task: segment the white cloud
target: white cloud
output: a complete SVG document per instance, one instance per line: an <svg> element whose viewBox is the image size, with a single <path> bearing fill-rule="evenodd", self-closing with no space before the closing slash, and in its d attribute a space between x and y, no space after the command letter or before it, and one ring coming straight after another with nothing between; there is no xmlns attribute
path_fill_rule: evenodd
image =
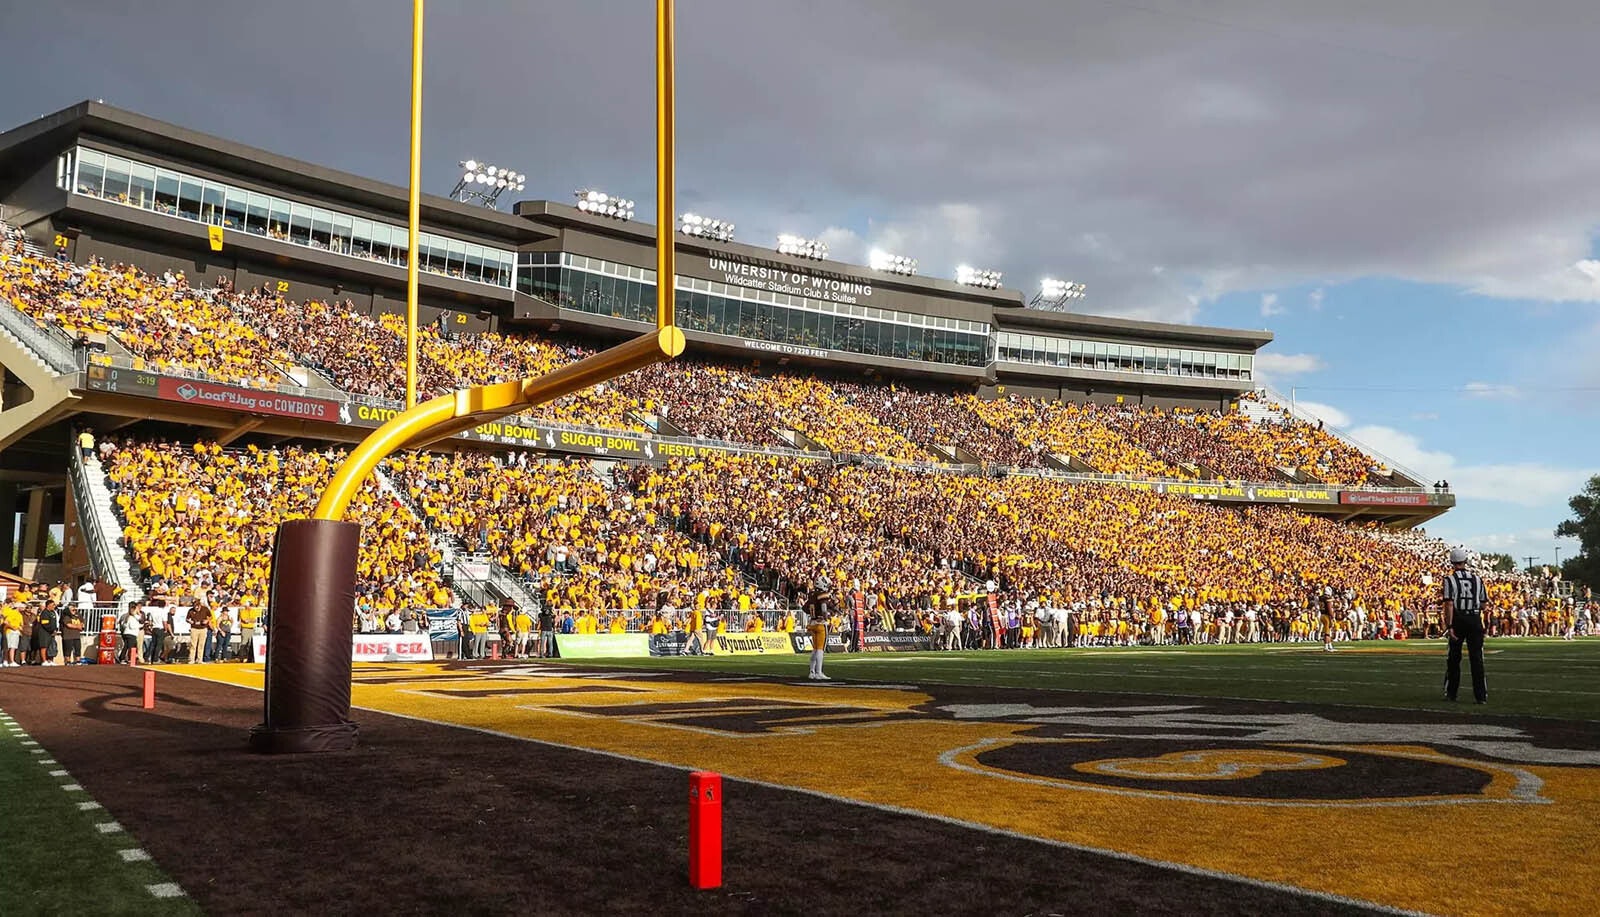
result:
<svg viewBox="0 0 1600 917"><path fill-rule="evenodd" d="M1262 317L1268 317L1280 314L1284 311L1278 304L1279 298L1276 293L1266 293L1261 296L1260 303L1260 309Z"/></svg>
<svg viewBox="0 0 1600 917"><path fill-rule="evenodd" d="M1313 311L1321 311L1325 297L1325 293L1324 289L1319 287L1311 291L1307 297L1309 308Z"/></svg>
<svg viewBox="0 0 1600 917"><path fill-rule="evenodd" d="M1431 421L1437 421L1440 416L1437 412L1418 411L1413 413L1409 416L1412 420L1424 422Z"/></svg>
<svg viewBox="0 0 1600 917"><path fill-rule="evenodd" d="M1482 399L1513 399L1521 397L1521 391L1515 386L1502 383L1492 383L1480 381L1470 381L1462 389L1463 393L1470 397Z"/></svg>
<svg viewBox="0 0 1600 917"><path fill-rule="evenodd" d="M1298 400L1295 405L1299 410L1307 413L1325 422L1327 426L1337 429L1347 428L1351 422L1350 416L1338 408L1322 403L1302 400Z"/></svg>
<svg viewBox="0 0 1600 917"><path fill-rule="evenodd" d="M1268 351L1256 354L1254 360L1254 369L1257 374L1270 378L1300 375L1318 371L1325 368L1325 363L1318 355L1307 353L1285 354Z"/></svg>
<svg viewBox="0 0 1600 917"><path fill-rule="evenodd" d="M1478 464L1465 464L1449 453L1425 448L1417 436L1386 426L1366 425L1349 431L1350 438L1380 456L1422 476L1424 485L1441 479L1449 482L1452 490L1462 499L1482 500L1536 507L1558 503L1581 489L1591 472L1582 469L1557 467L1535 462Z"/></svg>
<svg viewBox="0 0 1600 917"><path fill-rule="evenodd" d="M1553 564L1555 560L1555 548L1559 546L1565 558L1575 556L1579 548L1576 539L1554 537L1553 526L1547 528L1534 528L1512 532L1499 532L1480 534L1457 534L1444 527L1434 534L1453 544L1460 544L1482 553L1490 552L1508 554L1514 558L1519 569L1526 564L1527 556L1533 556L1538 563Z"/></svg>

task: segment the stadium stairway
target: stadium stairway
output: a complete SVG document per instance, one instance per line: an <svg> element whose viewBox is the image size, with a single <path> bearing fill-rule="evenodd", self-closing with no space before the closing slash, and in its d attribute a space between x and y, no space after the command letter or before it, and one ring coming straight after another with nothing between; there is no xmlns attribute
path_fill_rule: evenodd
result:
<svg viewBox="0 0 1600 917"><path fill-rule="evenodd" d="M41 326L6 302L0 300L0 365L17 381L0 391L0 449L7 448L34 431L55 422L70 412L80 397L71 392L79 372L79 362L70 343L58 332Z"/></svg>
<svg viewBox="0 0 1600 917"><path fill-rule="evenodd" d="M447 587L451 592L453 604L459 607L464 598L481 605L494 600L509 598L521 607L534 607L537 603L535 597L521 580L500 565L489 555L469 552L464 544L452 536L431 527L407 494L380 467L373 472L381 491L391 496L419 521L442 558Z"/></svg>
<svg viewBox="0 0 1600 917"><path fill-rule="evenodd" d="M1041 456L1046 466L1055 470L1089 474L1097 474L1101 473L1099 469L1087 462L1073 455L1066 453L1055 453L1043 452Z"/></svg>
<svg viewBox="0 0 1600 917"><path fill-rule="evenodd" d="M114 499L106 482L105 473L98 460L85 461L75 443L71 449L70 479L80 532L85 541L96 579L120 589L122 601L138 602L143 600L145 593L135 573L127 551L123 546L124 531L114 508Z"/></svg>
<svg viewBox="0 0 1600 917"><path fill-rule="evenodd" d="M833 450L798 430L780 427L773 427L772 431L785 445L808 452L830 452Z"/></svg>
<svg viewBox="0 0 1600 917"><path fill-rule="evenodd" d="M639 423L646 429L660 436L667 436L685 438L691 438L690 434L671 422L665 417L655 413L631 412L629 418Z"/></svg>

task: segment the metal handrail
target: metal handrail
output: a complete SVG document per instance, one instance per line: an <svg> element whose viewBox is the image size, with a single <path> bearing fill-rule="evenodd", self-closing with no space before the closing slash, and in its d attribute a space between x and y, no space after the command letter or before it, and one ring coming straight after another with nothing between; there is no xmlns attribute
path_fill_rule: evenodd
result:
<svg viewBox="0 0 1600 917"><path fill-rule="evenodd" d="M64 340L65 335L52 334L52 329L18 310L8 301L0 300L0 324L45 363L47 367L58 375L72 374L79 371L79 362L70 341Z"/></svg>
<svg viewBox="0 0 1600 917"><path fill-rule="evenodd" d="M142 597L142 591L135 582L122 583L106 534L101 528L99 516L93 504L86 470L81 453L74 443L71 449L70 478L74 493L74 499L79 511L77 515L88 541L92 564L98 578L121 590L123 596Z"/></svg>

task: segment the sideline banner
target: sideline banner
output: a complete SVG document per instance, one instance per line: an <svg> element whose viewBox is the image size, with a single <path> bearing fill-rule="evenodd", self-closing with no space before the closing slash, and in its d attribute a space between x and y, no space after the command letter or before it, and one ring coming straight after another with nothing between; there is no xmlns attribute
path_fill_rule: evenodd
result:
<svg viewBox="0 0 1600 917"><path fill-rule="evenodd" d="M1431 502L1428 493L1400 493L1344 491L1339 494L1341 504L1350 505L1395 506L1428 506Z"/></svg>
<svg viewBox="0 0 1600 917"><path fill-rule="evenodd" d="M458 622L459 618L459 609L431 609L427 611L429 634L430 640L437 643L450 642L457 642L459 638Z"/></svg>
<svg viewBox="0 0 1600 917"><path fill-rule="evenodd" d="M825 653L842 653L847 651L848 646L846 634L829 632L825 647ZM798 630L789 635L795 653L811 653L811 642L809 634L803 631Z"/></svg>
<svg viewBox="0 0 1600 917"><path fill-rule="evenodd" d="M710 655L723 655L794 654L790 635L778 632L719 634L713 638L707 648Z"/></svg>
<svg viewBox="0 0 1600 917"><path fill-rule="evenodd" d="M926 651L932 648L930 638L911 633L868 633L864 639L864 649L869 652L895 652Z"/></svg>
<svg viewBox="0 0 1600 917"><path fill-rule="evenodd" d="M863 649L868 652L903 652L932 650L931 638L911 633L869 633L864 636ZM829 633L825 652L832 653L843 653L848 651L848 634ZM808 653L812 650L809 634L797 631L789 635L795 653Z"/></svg>
<svg viewBox="0 0 1600 917"><path fill-rule="evenodd" d="M560 658L647 657L651 655L651 644L650 635L642 633L606 634L559 634L554 635Z"/></svg>
<svg viewBox="0 0 1600 917"><path fill-rule="evenodd" d="M404 661L409 662L433 661L432 643L426 634L361 634L352 636L352 662L363 662ZM257 663L264 661L267 653L267 637L258 630L253 639Z"/></svg>
<svg viewBox="0 0 1600 917"><path fill-rule="evenodd" d="M649 655L656 657L675 656L682 655L689 639L689 634L680 631L650 636L649 645Z"/></svg>

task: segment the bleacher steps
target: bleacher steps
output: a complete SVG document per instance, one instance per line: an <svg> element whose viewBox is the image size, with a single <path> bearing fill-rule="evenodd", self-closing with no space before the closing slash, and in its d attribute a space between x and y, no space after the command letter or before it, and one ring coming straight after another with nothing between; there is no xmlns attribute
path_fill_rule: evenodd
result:
<svg viewBox="0 0 1600 917"><path fill-rule="evenodd" d="M98 459L85 461L74 442L71 447L71 482L76 503L80 532L87 543L96 578L122 590L120 601L141 602L145 595L136 575L128 552L124 545L124 531L114 507L114 499L108 486L105 473Z"/></svg>
<svg viewBox="0 0 1600 917"><path fill-rule="evenodd" d="M798 430L778 427L773 427L773 432L791 446L808 452L831 452L832 450Z"/></svg>
<svg viewBox="0 0 1600 917"><path fill-rule="evenodd" d="M636 412L632 415L649 430L660 436L666 436L682 438L692 438L689 433L666 418L658 414Z"/></svg>
<svg viewBox="0 0 1600 917"><path fill-rule="evenodd" d="M1066 453L1051 453L1045 452L1040 454L1047 467L1057 470L1079 473L1094 474L1100 473L1099 469L1085 461L1073 455Z"/></svg>
<svg viewBox="0 0 1600 917"><path fill-rule="evenodd" d="M71 390L77 379L77 373L60 373L47 359L43 359L9 329L0 323L0 362L20 383L26 394L14 389L11 402L0 403L0 449L8 448L31 433L71 414L80 398Z"/></svg>
<svg viewBox="0 0 1600 917"><path fill-rule="evenodd" d="M401 490L380 466L373 471L373 476L381 492L391 497L417 520L422 529L429 534L433 548L446 560L445 566L449 566L449 558L460 553L457 547L447 535L433 530L427 523L422 514L407 494ZM451 592L453 604L460 606L462 597L453 583L447 583L447 588Z"/></svg>

